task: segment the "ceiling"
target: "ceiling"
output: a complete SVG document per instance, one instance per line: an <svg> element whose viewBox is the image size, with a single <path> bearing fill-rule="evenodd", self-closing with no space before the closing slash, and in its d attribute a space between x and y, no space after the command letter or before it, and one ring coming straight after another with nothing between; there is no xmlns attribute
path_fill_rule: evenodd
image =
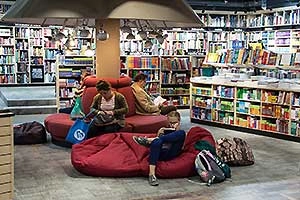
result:
<svg viewBox="0 0 300 200"><path fill-rule="evenodd" d="M187 3L191 5L191 7L195 10L212 10L233 11L251 11L262 10L262 7L266 6L266 9L270 9L280 7L293 6L298 5L300 1L298 0L186 0Z"/></svg>
<svg viewBox="0 0 300 200"><path fill-rule="evenodd" d="M195 10L211 10L232 11L247 11L262 10L263 5L265 5L267 9L290 6L294 6L298 4L299 7L300 5L300 0L184 0ZM8 1L16 1L14 0L5 0Z"/></svg>

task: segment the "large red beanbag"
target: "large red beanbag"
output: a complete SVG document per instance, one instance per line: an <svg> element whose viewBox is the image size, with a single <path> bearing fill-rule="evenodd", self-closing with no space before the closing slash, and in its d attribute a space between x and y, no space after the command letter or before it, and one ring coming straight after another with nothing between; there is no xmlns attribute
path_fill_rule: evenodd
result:
<svg viewBox="0 0 300 200"><path fill-rule="evenodd" d="M148 176L148 165L149 149L134 142L132 138L133 135L138 135L150 137L152 135L146 134L137 134L122 132L120 133L111 133L107 134L87 140L79 144L72 145L71 159L73 166L81 173L92 176L120 177L141 176ZM184 150L179 156L172 160L166 161L159 161L156 170L156 176L164 178L173 178L186 177L195 175L194 162L196 156L199 151L194 148L194 143L200 140L206 140L215 147L215 141L210 132L203 128L199 127L192 127L188 133L186 138Z"/></svg>

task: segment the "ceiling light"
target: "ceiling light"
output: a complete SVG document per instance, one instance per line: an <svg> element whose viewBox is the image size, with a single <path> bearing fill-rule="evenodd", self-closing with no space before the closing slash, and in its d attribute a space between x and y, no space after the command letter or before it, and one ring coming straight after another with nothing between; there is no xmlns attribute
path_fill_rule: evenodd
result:
<svg viewBox="0 0 300 200"><path fill-rule="evenodd" d="M55 29L54 32L54 34L52 38L56 41L59 41L65 38L66 38L66 36L61 30Z"/></svg>
<svg viewBox="0 0 300 200"><path fill-rule="evenodd" d="M153 45L153 43L148 39L145 43L145 48L151 48Z"/></svg>
<svg viewBox="0 0 300 200"><path fill-rule="evenodd" d="M131 33L129 33L126 38L127 40L131 40L135 39L135 36Z"/></svg>
<svg viewBox="0 0 300 200"><path fill-rule="evenodd" d="M87 45L87 49L85 51L85 56L91 57L94 56L94 52L89 45L88 47Z"/></svg>
<svg viewBox="0 0 300 200"><path fill-rule="evenodd" d="M147 33L145 31L141 30L140 31L139 30L137 34L141 37L142 40L145 40L147 37Z"/></svg>
<svg viewBox="0 0 300 200"><path fill-rule="evenodd" d="M121 31L124 33L131 33L132 31L130 27L126 25L125 25L121 27Z"/></svg>
<svg viewBox="0 0 300 200"><path fill-rule="evenodd" d="M97 40L104 41L108 39L109 39L109 35L106 31L101 28L100 29L98 32L97 37L96 35Z"/></svg>
<svg viewBox="0 0 300 200"><path fill-rule="evenodd" d="M155 37L159 34L155 31L153 30L149 32L148 37L153 38L157 38Z"/></svg>
<svg viewBox="0 0 300 200"><path fill-rule="evenodd" d="M66 42L65 41L65 46L68 48L74 48L76 45L76 43L73 37L73 36L70 35L72 34L68 34L68 38Z"/></svg>
<svg viewBox="0 0 300 200"><path fill-rule="evenodd" d="M90 33L90 31L85 27L81 30L80 31L80 37L89 37Z"/></svg>
<svg viewBox="0 0 300 200"><path fill-rule="evenodd" d="M161 44L163 43L165 38L160 34L156 36L157 41Z"/></svg>

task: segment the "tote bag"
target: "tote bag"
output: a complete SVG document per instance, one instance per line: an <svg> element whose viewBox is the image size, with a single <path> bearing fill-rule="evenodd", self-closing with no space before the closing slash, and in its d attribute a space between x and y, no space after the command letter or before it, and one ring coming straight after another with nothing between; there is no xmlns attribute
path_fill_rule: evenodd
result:
<svg viewBox="0 0 300 200"><path fill-rule="evenodd" d="M84 116L84 112L82 110L82 104L81 97L77 97L75 101L75 104L70 114L70 118L73 120L74 119L83 118Z"/></svg>
<svg viewBox="0 0 300 200"><path fill-rule="evenodd" d="M76 119L74 123L69 130L67 135L66 138L67 141L73 144L75 144L79 143L83 141L87 138L87 134L89 127L91 123L85 122L85 120L92 112L88 113L83 119Z"/></svg>

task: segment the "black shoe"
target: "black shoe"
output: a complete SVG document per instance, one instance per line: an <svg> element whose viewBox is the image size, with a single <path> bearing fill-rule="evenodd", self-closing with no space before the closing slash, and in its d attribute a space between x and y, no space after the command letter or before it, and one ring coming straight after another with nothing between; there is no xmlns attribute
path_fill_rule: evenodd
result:
<svg viewBox="0 0 300 200"><path fill-rule="evenodd" d="M150 144L147 139L148 138L136 136L133 136L133 140L138 144L143 146L148 147L150 146Z"/></svg>
<svg viewBox="0 0 300 200"><path fill-rule="evenodd" d="M148 181L151 186L158 186L159 184L159 183L155 175L149 175L149 177Z"/></svg>

